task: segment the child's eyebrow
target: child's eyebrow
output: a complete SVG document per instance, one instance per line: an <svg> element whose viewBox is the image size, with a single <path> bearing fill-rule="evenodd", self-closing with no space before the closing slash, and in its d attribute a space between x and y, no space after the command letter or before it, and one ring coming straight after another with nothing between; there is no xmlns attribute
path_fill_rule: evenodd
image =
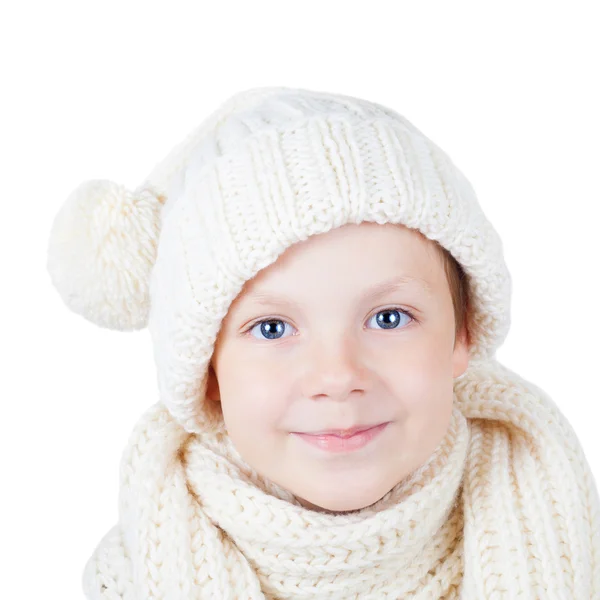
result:
<svg viewBox="0 0 600 600"><path fill-rule="evenodd" d="M372 287L363 294L361 300L373 300L404 287L411 287L418 288L430 297L434 294L431 284L423 278L405 275L398 276L378 284ZM260 305L269 305L285 307L293 306L298 307L298 302L290 298L283 296L257 290L252 292L247 295L246 299L253 304Z"/></svg>
<svg viewBox="0 0 600 600"><path fill-rule="evenodd" d="M422 278L413 276L404 275L402 276L397 276L389 280L376 285L364 294L363 298L368 299L373 299L379 297L403 287L414 287L419 288L429 296L434 294L432 287L428 281Z"/></svg>

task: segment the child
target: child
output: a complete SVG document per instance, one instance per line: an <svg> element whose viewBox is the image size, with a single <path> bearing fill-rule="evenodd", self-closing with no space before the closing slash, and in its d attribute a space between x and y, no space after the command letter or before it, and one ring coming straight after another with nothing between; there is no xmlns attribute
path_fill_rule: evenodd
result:
<svg viewBox="0 0 600 600"><path fill-rule="evenodd" d="M345 599L600 599L600 504L596 484L575 432L549 395L497 361L495 354L509 330L511 285L499 237L480 208L473 187L445 153L401 115L381 105L354 97L283 87L248 89L230 98L167 156L135 192L104 180L87 181L74 190L54 221L47 264L54 284L69 307L99 326L122 330L150 327L155 353L161 399L144 413L131 434L120 464L119 520L97 545L83 572L86 599L166 600Z"/></svg>

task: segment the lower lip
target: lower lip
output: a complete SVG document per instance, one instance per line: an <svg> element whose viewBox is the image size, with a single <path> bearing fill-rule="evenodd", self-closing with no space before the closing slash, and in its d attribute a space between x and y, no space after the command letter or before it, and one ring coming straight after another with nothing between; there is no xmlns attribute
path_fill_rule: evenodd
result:
<svg viewBox="0 0 600 600"><path fill-rule="evenodd" d="M389 423L384 423L370 429L361 431L351 436L345 437L341 437L334 435L317 435L301 433L293 433L308 443L328 452L349 452L357 450L364 447L386 428Z"/></svg>

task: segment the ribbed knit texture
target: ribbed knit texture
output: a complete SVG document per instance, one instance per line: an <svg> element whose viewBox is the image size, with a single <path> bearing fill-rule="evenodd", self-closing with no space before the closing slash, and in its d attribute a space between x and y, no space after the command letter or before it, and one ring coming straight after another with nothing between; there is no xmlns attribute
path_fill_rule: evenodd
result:
<svg viewBox="0 0 600 600"><path fill-rule="evenodd" d="M455 383L455 403L448 432L428 461L371 507L345 514L314 511L301 506L292 495L260 477L243 461L224 434L189 434L160 403L148 410L137 424L122 458L119 521L105 536L85 566L84 587L88 599L159 600L319 599L324 600L446 599L597 600L600 596L600 502L591 471L573 429L548 395L495 360L474 364Z"/></svg>

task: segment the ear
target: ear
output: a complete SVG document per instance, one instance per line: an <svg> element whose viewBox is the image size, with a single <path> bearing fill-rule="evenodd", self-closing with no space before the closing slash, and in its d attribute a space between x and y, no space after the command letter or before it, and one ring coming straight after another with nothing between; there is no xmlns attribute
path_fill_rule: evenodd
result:
<svg viewBox="0 0 600 600"><path fill-rule="evenodd" d="M457 338L456 337L453 353L453 378L456 378L460 376L467 370L469 363L469 339L466 328L464 326Z"/></svg>
<svg viewBox="0 0 600 600"><path fill-rule="evenodd" d="M220 392L217 378L211 361L209 364L207 377L206 394L206 399L212 401L216 402L220 402Z"/></svg>

